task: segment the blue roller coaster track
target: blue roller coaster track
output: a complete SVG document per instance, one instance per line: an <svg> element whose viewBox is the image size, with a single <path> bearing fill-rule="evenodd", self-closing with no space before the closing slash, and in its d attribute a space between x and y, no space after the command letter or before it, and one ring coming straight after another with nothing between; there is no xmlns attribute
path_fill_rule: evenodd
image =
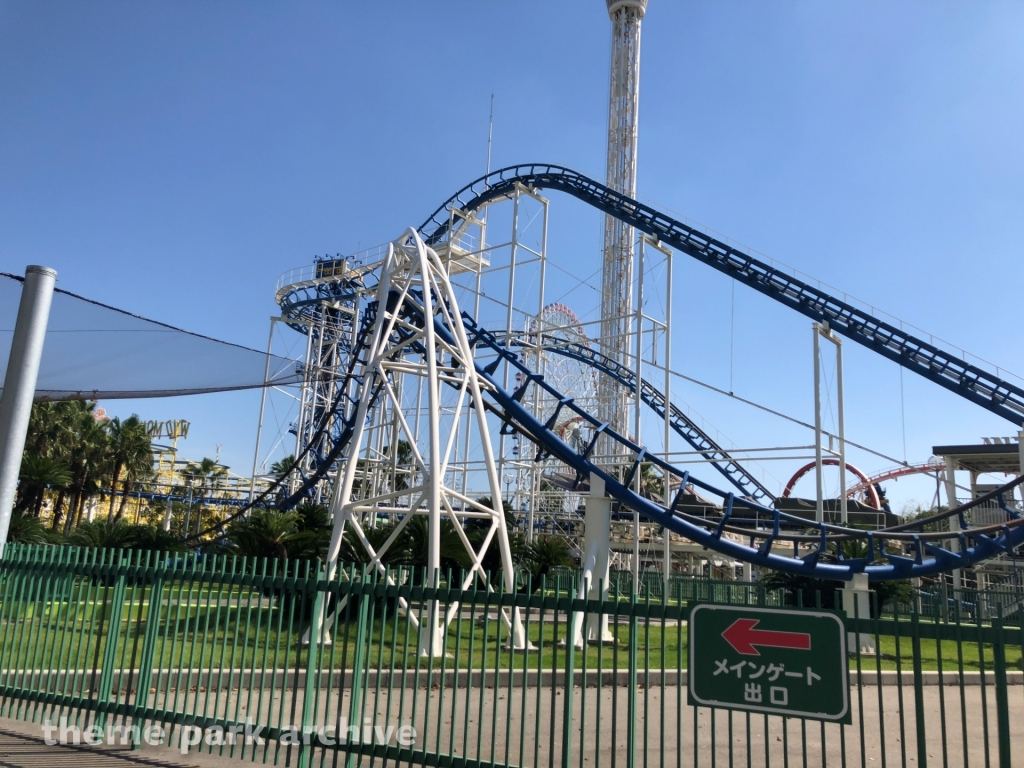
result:
<svg viewBox="0 0 1024 768"><path fill-rule="evenodd" d="M756 477L736 461L684 412L648 381L641 379L640 388L641 400L662 419L668 407L671 427L719 471L743 494L763 503L773 503L775 497ZM353 281L338 280L326 283L304 286L287 294L281 302L282 313L291 325L301 332L306 332L304 312L327 299L334 301L353 301L358 293ZM631 393L636 393L636 373L587 345L552 338L550 345L545 340L545 351L577 360L609 376ZM318 467L330 462L327 457L316 454L315 459ZM516 336L511 342L517 346L527 342ZM357 284L365 290L360 277Z"/></svg>
<svg viewBox="0 0 1024 768"><path fill-rule="evenodd" d="M607 492L614 500L672 531L724 555L772 569L828 579L847 580L862 572L874 581L930 575L974 564L1014 550L1024 542L1024 517L1007 505L1019 478L967 504L930 517L888 529L868 531L815 522L758 503L770 494L747 481L748 475L705 435L682 435L718 460L718 468L744 495L721 490L664 461L585 410L528 367L510 345L463 313L461 317L472 346L493 359L488 365L476 364L477 373L488 382L488 407L509 427L526 435L538 446L537 461L552 456L575 470L581 480L595 474L604 480ZM702 233L571 170L557 166L535 164L501 169L467 186L436 211L419 229L428 245L441 242L448 230L450 207L468 212L513 193L516 184L564 191L818 321L826 321L836 331L1018 425L1024 417L1024 390ZM358 387L345 405L339 393L333 447L320 466L283 505L291 506L341 457L353 431L351 402L362 397L376 398L378 392L364 392L367 383L358 381L356 362L365 356L365 333L354 347L346 379ZM665 478L667 488L678 488L669 504L662 505L629 487L643 464L653 465ZM623 476L614 475L597 466L590 458L601 434L620 444L633 461ZM552 429L564 410L591 425L593 437L581 452L569 446ZM683 498L691 487L722 498L721 514L713 519L684 512ZM558 405L543 423L521 404L530 387L542 388ZM592 351L565 350L615 377L625 386L636 389L636 379ZM1004 524L970 528L969 510L994 502L1006 513ZM640 380L641 399L655 410L668 408L674 421L677 412L664 396ZM494 373L502 362L514 370L520 383L512 393L500 386ZM450 343L455 343L450 329L434 318L435 332ZM427 321L407 302L402 308L414 323ZM377 308L370 304L363 318L363 329ZM413 343L407 353L423 354ZM331 428L325 416L320 429Z"/></svg>
<svg viewBox="0 0 1024 768"><path fill-rule="evenodd" d="M494 336L463 315L475 344L485 347L518 369L524 383L513 393L505 392L492 378L493 396L508 420L517 422L541 447L583 475L594 471L603 476L610 495L665 527L724 554L767 567L828 578L849 579L854 573L865 572L874 580L922 576L969 565L1002 553L1010 553L1024 541L1024 521L1005 501L1022 477L983 498L921 522L875 532L857 531L824 524L813 524L717 489L661 461L557 393ZM1017 425L1024 423L1024 389L921 339L702 232L572 170L556 165L531 164L508 167L487 175L464 187L436 210L418 230L427 244L437 244L447 235L452 208L470 214L490 202L513 195L516 185L562 191L702 262L817 321L827 321L832 329ZM575 452L551 431L557 413L543 425L520 405L526 387L539 386L594 427L595 437L583 455ZM677 497L667 509L632 492L629 483L643 460L680 479ZM611 477L587 459L602 431L624 445L636 458L626 478ZM723 498L723 514L711 529L705 521L680 514L677 508L687 483ZM1006 525L969 529L966 514L971 507L996 501L1008 515ZM781 529L786 524L815 529L808 535L785 535ZM622 373L581 351L580 357L613 375ZM812 554L796 558L797 544L818 541ZM778 541L794 544L793 557L772 552ZM863 551L858 557L846 557L844 542L856 542ZM749 537L749 547L722 537L726 532ZM961 531L941 533L942 523L955 518ZM717 466L737 487L744 488L730 473ZM737 507L748 508L737 526ZM629 379L618 374L619 381L629 388ZM489 366L480 373L489 377ZM657 409L647 396L642 399Z"/></svg>
<svg viewBox="0 0 1024 768"><path fill-rule="evenodd" d="M833 330L1021 427L1024 422L1024 389L896 327L681 222L570 169L555 165L529 164L505 167L478 179L457 192L418 228L428 246L440 242L448 231L452 207L469 213L492 201L512 195L518 183L531 188L560 190L607 214L716 269L816 321L827 321Z"/></svg>
<svg viewBox="0 0 1024 768"><path fill-rule="evenodd" d="M758 479L751 474L687 416L679 407L669 401L667 396L645 379L640 378L640 396L642 401L662 419L668 407L670 426L707 460L731 483L744 495L764 504L774 503L775 497ZM543 352L556 354L577 360L609 376L634 395L637 389L637 373L587 345L558 339L543 340ZM511 343L518 345L526 343L522 338L515 338Z"/></svg>
<svg viewBox="0 0 1024 768"><path fill-rule="evenodd" d="M538 448L535 461L553 457L575 470L581 480L595 474L603 479L610 498L675 533L725 555L763 567L824 579L847 580L862 572L874 581L919 577L968 566L1001 554L1010 554L1024 542L1024 517L1007 505L1014 488L1024 482L1023 476L972 502L928 518L887 529L867 531L811 521L723 491L666 462L564 396L534 370L496 334L478 325L465 311L461 316L469 341L483 359L494 356L490 363L474 363L478 375L487 381L486 397L505 426L525 434ZM665 479L667 488L679 488L666 506L631 489L633 480L643 464L652 465ZM622 475L612 474L590 459L602 434L620 445L633 461ZM592 426L592 437L582 452L567 444L555 433L555 424L567 414ZM688 514L680 507L691 487L723 499L721 515L712 518ZM995 501L1006 514L1006 523L971 529L967 515L971 509ZM531 387L539 388L559 405L542 423L522 402ZM503 362L516 373L517 388L510 393L500 385L496 373ZM422 326L425 320L416 303L406 302L401 308L410 324ZM436 335L454 345L454 333L436 316L433 321ZM421 344L414 342L404 345L408 355L424 355ZM960 530L942 530L947 521L956 521ZM388 303L396 303L400 293L393 291Z"/></svg>
<svg viewBox="0 0 1024 768"><path fill-rule="evenodd" d="M543 375L531 370L497 335L477 325L467 313L461 313L471 346L496 358L487 365L476 364L477 373L490 383L487 394L504 420L530 437L538 447L537 460L553 457L575 470L581 479L595 473L604 480L607 493L619 503L674 532L725 555L763 567L820 578L846 580L865 572L874 581L926 576L970 565L1013 550L1024 542L1024 517L1007 505L1014 487L1024 483L1023 476L968 504L919 521L879 531L866 531L813 522L719 489L647 452L646 448L602 422L546 382ZM666 487L678 489L670 503L664 506L630 488L642 464L650 464L665 477ZM622 477L609 473L590 458L602 433L620 445L634 458ZM594 435L582 453L567 444L553 430L564 410L590 424ZM679 508L690 486L723 499L721 515L715 519L690 515ZM530 387L539 387L559 404L543 423L521 404ZM970 528L966 514L973 508L995 501L1008 518L1005 524ZM516 371L520 385L508 393L494 375L502 361ZM450 343L455 343L451 331L435 319L435 332ZM961 531L941 531L941 522L955 519ZM800 555L799 546L814 547L808 554ZM801 530L797 533L784 532L783 528Z"/></svg>

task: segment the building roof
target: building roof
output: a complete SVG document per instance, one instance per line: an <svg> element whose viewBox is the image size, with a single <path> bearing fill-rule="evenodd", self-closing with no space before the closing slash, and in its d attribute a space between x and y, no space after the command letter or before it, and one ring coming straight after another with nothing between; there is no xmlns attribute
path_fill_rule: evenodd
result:
<svg viewBox="0 0 1024 768"><path fill-rule="evenodd" d="M932 451L935 456L952 458L956 463L957 468L979 473L996 473L1019 474L1021 469L1021 457L1019 444L1013 443L997 443L995 444L965 445L933 446Z"/></svg>

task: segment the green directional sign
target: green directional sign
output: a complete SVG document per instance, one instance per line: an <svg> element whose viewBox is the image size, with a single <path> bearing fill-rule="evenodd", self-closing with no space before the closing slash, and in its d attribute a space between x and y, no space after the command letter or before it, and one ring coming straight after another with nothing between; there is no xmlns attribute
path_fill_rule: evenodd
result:
<svg viewBox="0 0 1024 768"><path fill-rule="evenodd" d="M688 626L689 648L688 695L690 704L847 723L851 722L847 665L846 633L842 617L830 612L700 604L691 609Z"/></svg>

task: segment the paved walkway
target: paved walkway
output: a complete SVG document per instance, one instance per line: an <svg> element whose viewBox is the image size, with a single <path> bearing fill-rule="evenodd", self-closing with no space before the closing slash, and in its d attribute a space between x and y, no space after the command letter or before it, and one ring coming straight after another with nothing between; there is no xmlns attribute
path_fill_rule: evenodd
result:
<svg viewBox="0 0 1024 768"><path fill-rule="evenodd" d="M230 765L237 766L246 765L238 761L201 754L180 755L177 751L164 747L153 747L145 746L139 750L118 746L104 746L46 745L39 724L0 718L0 768L183 768L225 768Z"/></svg>
<svg viewBox="0 0 1024 768"><path fill-rule="evenodd" d="M685 703L685 691L659 685L637 691L635 719L628 719L627 687L575 688L571 716L573 724L572 764L582 766L626 766L628 731L635 727L638 758L646 751L652 766L700 765L779 766L785 763L796 766L917 765L914 689L887 685L851 689L853 727L771 719L692 709ZM563 718L566 714L562 688L525 689L497 688L459 689L444 695L436 687L406 692L406 712L415 711L419 748L465 757L506 762L523 766L560 764ZM252 765L251 750L244 759L195 751L183 756L175 747L145 745L137 752L121 746L47 746L39 724L0 718L0 768L131 768L172 768L179 766L222 768ZM972 766L997 763L996 710L993 692L978 686L931 686L922 689L929 765L964 765L968 752ZM1007 693L1014 768L1024 768L1024 686L1012 686ZM365 713L384 723L401 723L400 702L369 689ZM348 713L349 695L320 690L317 723L332 723L337 712ZM300 702L282 700L280 690L253 711L263 723L270 715L290 712L296 723L301 715ZM268 742L267 753L258 750L256 762L272 764L280 749L278 765L288 765L289 755L275 742ZM391 764L366 759L361 764L390 768ZM232 713L237 703L230 698L222 703ZM326 765L334 764L334 751L326 754ZM325 754L317 749L315 766ZM422 717L432 711L429 723Z"/></svg>

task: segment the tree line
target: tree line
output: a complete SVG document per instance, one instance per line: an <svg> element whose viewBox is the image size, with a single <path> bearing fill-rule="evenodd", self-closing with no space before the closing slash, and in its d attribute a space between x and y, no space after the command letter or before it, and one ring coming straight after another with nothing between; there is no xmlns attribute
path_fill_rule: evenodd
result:
<svg viewBox="0 0 1024 768"><path fill-rule="evenodd" d="M8 541L26 543L74 543L102 547L107 528L113 541L121 542L131 527L135 538L169 541L202 523L202 505L172 505L172 531L163 531L161 524L167 505L153 506L139 499L133 516L129 515L129 499L154 478L154 448L146 423L138 416L107 418L93 401L70 401L35 404L31 413ZM205 458L199 462L189 462L179 472L180 486L169 489L172 496L189 494L203 500L228 472L213 459Z"/></svg>
<svg viewBox="0 0 1024 768"><path fill-rule="evenodd" d="M327 508L307 502L291 510L256 508L203 538L188 541L216 522L220 513L199 503L171 502L168 516L167 502L138 502L134 517L128 513L128 499L154 476L154 448L145 422L134 414L126 419L101 417L94 402L71 401L35 404L30 421L8 541L164 551L200 550L204 552L297 561L326 559L332 530ZM382 561L385 565L415 568L427 566L427 519L418 515L403 523L397 516L366 526L365 536L376 552L390 538L394 539ZM530 543L517 529L517 521L508 502L503 503L514 565L539 579L554 568L577 565L566 540L556 537L537 537ZM170 489L171 495L206 500L227 472L212 458L188 464L181 472L182 486ZM456 571L472 567L472 561L453 522L444 519L441 531L441 568ZM395 446L394 473L385 481L391 490L409 488L414 479L411 446L401 441ZM341 542L339 561L358 564L370 561L365 549L350 527ZM463 520L463 533L475 548L486 538L490 524L474 518ZM486 571L499 572L502 568L496 537L481 562ZM280 479L295 466L291 456L273 464L271 474ZM491 506L490 497L479 498L480 503Z"/></svg>

